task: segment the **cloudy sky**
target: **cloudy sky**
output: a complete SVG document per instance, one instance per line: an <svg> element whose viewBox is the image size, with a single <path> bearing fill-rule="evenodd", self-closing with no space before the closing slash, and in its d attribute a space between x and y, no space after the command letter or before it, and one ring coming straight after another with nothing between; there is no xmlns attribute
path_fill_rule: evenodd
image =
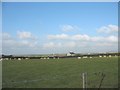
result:
<svg viewBox="0 0 120 90"><path fill-rule="evenodd" d="M41 3L43 2L35 3L31 2L24 3L26 2L20 3L21 2L15 3L11 2L10 4L6 2L2 3L2 34L2 44L3 54L37 54L58 53L66 53L70 51L73 51L79 53L103 52L113 52L117 51L118 47L118 36L117 38L118 30L118 3L116 2L104 2L102 3L98 2L94 3L96 2L82 3L84 2L74 3L67 2L61 3L52 3L54 2L48 3Z"/></svg>

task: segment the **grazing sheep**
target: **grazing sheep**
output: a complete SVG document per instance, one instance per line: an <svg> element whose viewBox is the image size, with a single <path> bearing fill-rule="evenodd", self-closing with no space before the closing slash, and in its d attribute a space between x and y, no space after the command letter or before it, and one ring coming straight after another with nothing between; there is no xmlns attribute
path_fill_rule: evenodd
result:
<svg viewBox="0 0 120 90"><path fill-rule="evenodd" d="M89 58L87 56L83 56L83 58Z"/></svg>
<svg viewBox="0 0 120 90"><path fill-rule="evenodd" d="M81 57L78 57L78 59L81 59Z"/></svg>
<svg viewBox="0 0 120 90"><path fill-rule="evenodd" d="M117 57L117 55L114 56Z"/></svg>
<svg viewBox="0 0 120 90"><path fill-rule="evenodd" d="M44 59L46 59L45 56Z"/></svg>
<svg viewBox="0 0 120 90"><path fill-rule="evenodd" d="M106 57L106 55L103 56Z"/></svg>
<svg viewBox="0 0 120 90"><path fill-rule="evenodd" d="M98 57L103 57L101 55Z"/></svg>
<svg viewBox="0 0 120 90"><path fill-rule="evenodd" d="M2 59L1 57L0 61L4 60Z"/></svg>
<svg viewBox="0 0 120 90"><path fill-rule="evenodd" d="M108 56L111 57L111 55Z"/></svg>
<svg viewBox="0 0 120 90"><path fill-rule="evenodd" d="M91 56L90 58L92 58Z"/></svg>
<svg viewBox="0 0 120 90"><path fill-rule="evenodd" d="M21 58L18 58L18 60L21 60Z"/></svg>

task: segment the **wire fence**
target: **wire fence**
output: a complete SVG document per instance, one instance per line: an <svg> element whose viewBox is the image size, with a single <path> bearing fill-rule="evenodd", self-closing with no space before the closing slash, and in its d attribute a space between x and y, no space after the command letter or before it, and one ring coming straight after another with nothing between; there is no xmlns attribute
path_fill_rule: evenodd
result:
<svg viewBox="0 0 120 90"><path fill-rule="evenodd" d="M62 80L65 82L66 82L65 85L67 87L71 86L68 84L71 83L72 87L75 88L73 87L82 88L117 88L118 86L118 77L114 76L115 77L111 77L113 79L110 79L110 75L112 73L107 73L107 74L103 72L92 72L94 73L85 72L84 74L85 78L84 76L84 82L83 79L83 73L81 73L78 75L69 75L68 77L65 75L56 75L58 74L51 76L50 75L36 79L27 79L16 81L18 80L3 81L2 85L4 86L2 87L6 87L6 86L10 87L25 85L26 88L27 86L27 85L35 83L35 84L37 83L41 84L46 81L47 83L48 81L47 85L48 83L49 85L53 83L50 83L51 82L56 83L56 79L58 84L59 82L58 87L60 86L61 89L62 88L64 88L64 84L63 87L61 86L63 85L60 85ZM72 81L73 83L76 82L76 85L74 85L76 86L72 85ZM83 85L84 83L84 87ZM53 86L55 85L51 85ZM41 85L40 86L41 88Z"/></svg>

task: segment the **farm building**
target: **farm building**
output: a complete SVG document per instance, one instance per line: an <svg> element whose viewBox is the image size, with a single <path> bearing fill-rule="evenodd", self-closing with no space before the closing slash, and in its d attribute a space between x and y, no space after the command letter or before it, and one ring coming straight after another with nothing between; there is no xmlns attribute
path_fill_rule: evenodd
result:
<svg viewBox="0 0 120 90"><path fill-rule="evenodd" d="M68 53L67 52L67 56L75 56L75 53L71 51Z"/></svg>

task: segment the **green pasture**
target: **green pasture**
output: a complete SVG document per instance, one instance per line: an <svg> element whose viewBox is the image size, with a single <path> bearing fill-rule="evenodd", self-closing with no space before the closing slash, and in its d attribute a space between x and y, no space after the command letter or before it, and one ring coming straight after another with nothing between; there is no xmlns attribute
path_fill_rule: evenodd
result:
<svg viewBox="0 0 120 90"><path fill-rule="evenodd" d="M59 59L41 59L23 60L6 60L2 61L2 68L3 88L82 88L82 74L83 72L87 72L87 88L98 88L100 84L103 74L105 75L101 85L101 88L117 88L118 86L118 58L116 57L104 57L100 58L89 58L79 59L75 58Z"/></svg>

